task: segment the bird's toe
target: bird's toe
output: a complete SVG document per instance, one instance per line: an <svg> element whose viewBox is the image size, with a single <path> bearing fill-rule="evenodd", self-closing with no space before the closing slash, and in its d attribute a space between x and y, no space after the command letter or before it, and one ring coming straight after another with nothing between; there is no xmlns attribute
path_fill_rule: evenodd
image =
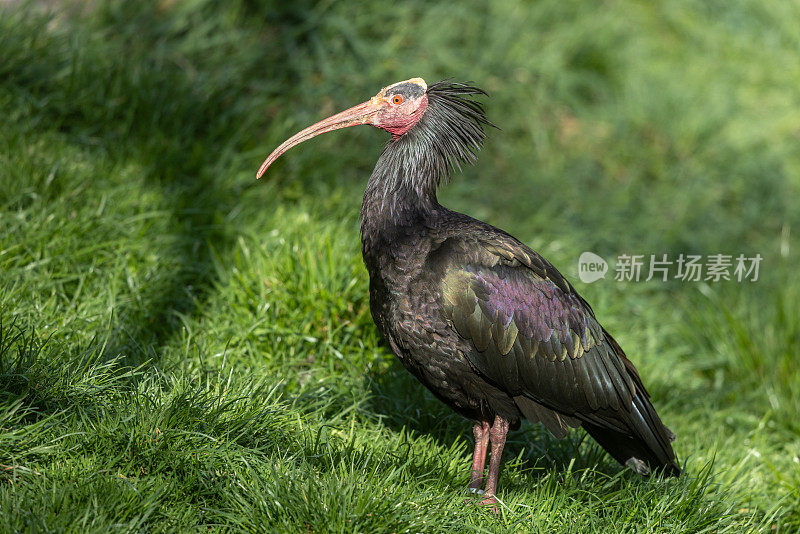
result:
<svg viewBox="0 0 800 534"><path fill-rule="evenodd" d="M479 505L483 507L487 507L487 510L491 512L492 514L497 515L499 514L498 503L497 499L494 495L490 495L479 502Z"/></svg>

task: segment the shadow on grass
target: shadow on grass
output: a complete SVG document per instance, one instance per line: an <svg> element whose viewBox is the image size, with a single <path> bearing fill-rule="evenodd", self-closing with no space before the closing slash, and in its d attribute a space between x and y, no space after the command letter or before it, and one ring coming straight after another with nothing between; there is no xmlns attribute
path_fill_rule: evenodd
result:
<svg viewBox="0 0 800 534"><path fill-rule="evenodd" d="M56 103L43 110L61 130L81 144L88 134L97 136L98 125L107 126L98 139L123 167L130 161L143 170L145 185L159 192L168 216L168 236L152 236L152 249L158 251L158 267L145 278L145 285L127 302L117 304L103 356L133 367L149 360L157 365L163 358L161 349L181 329L182 317L193 315L201 308L219 274L213 259L230 255L237 233L224 219L238 203L242 186L234 186L228 172L236 151L246 145L257 121L250 106L264 102L253 97L254 87L276 88L292 77L289 46L275 46L259 49L262 34L271 32L290 37L302 36L310 8L303 2L279 9L259 10L249 4L230 8L237 21L231 25L212 3L201 4L177 16L168 10L182 11L178 4L165 10L155 5L123 4L98 6L87 19L78 17L70 21L78 38L69 53L74 56L71 75L74 84L98 85L95 80L113 80L105 89L60 89L55 79L31 81L38 91L61 94L51 99ZM37 57L42 72L57 72L64 62L63 51ZM118 53L101 52L93 45L98 31L113 36L106 46ZM219 44L210 49L206 41L213 35ZM112 62L95 55L115 56ZM230 62L240 62L231 70Z"/></svg>

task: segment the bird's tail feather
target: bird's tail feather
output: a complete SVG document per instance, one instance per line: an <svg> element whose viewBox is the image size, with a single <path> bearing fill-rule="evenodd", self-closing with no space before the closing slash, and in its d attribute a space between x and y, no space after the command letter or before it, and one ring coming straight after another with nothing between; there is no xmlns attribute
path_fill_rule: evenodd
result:
<svg viewBox="0 0 800 534"><path fill-rule="evenodd" d="M649 475L652 470L660 471L667 475L676 476L680 474L680 469L670 442L674 439L674 435L661 421L645 393L639 390L633 400L628 426L630 432L623 432L593 423L584 422L582 426L611 456L621 463L630 467L641 475Z"/></svg>

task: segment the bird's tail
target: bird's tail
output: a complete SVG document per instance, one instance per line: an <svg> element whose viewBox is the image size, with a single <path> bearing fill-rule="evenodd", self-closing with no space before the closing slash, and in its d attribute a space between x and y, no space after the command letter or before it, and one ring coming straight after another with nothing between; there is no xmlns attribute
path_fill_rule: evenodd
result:
<svg viewBox="0 0 800 534"><path fill-rule="evenodd" d="M641 475L648 475L653 471L659 471L670 476L680 475L680 468L676 461L676 457L670 442L676 437L661 421L644 391L639 389L633 399L629 420L625 421L628 433L590 422L583 422L582 426L609 454L622 464L628 466Z"/></svg>

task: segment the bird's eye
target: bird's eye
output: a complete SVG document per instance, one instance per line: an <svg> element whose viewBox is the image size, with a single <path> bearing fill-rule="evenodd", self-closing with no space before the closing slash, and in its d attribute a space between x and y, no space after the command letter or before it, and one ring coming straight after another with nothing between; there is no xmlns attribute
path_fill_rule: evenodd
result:
<svg viewBox="0 0 800 534"><path fill-rule="evenodd" d="M402 104L404 99L403 100L403 96L398 94L399 95L394 95L392 98L392 103L396 105Z"/></svg>

